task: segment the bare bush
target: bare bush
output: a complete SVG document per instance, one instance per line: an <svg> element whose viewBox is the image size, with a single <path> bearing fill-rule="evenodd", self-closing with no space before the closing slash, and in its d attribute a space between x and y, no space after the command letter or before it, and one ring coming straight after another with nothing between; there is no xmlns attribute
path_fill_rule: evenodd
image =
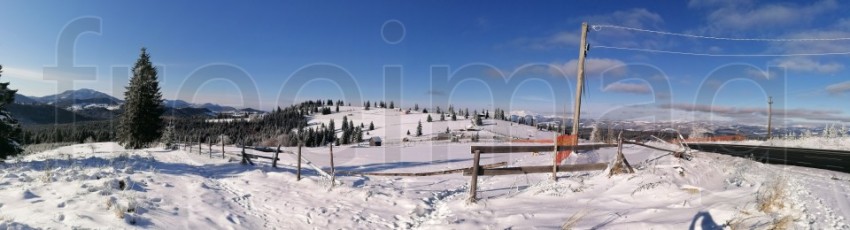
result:
<svg viewBox="0 0 850 230"><path fill-rule="evenodd" d="M785 207L785 201L784 203L786 188L785 177L778 177L778 178L764 185L760 190L758 194L756 199L758 210L765 213L775 212Z"/></svg>
<svg viewBox="0 0 850 230"><path fill-rule="evenodd" d="M277 138L264 138L260 143L261 146L277 146L279 142Z"/></svg>
<svg viewBox="0 0 850 230"><path fill-rule="evenodd" d="M24 148L24 155L33 154L42 152L55 149L62 147L73 145L76 143L68 142L61 142L59 143L47 143L35 144L25 145Z"/></svg>
<svg viewBox="0 0 850 230"><path fill-rule="evenodd" d="M231 138L230 138L226 135L220 135L217 141L219 145L227 145L232 143Z"/></svg>

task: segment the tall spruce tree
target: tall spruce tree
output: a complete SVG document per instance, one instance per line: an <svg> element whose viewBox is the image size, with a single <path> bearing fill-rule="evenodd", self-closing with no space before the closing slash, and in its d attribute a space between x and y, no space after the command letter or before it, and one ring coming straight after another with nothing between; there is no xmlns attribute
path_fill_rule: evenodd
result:
<svg viewBox="0 0 850 230"><path fill-rule="evenodd" d="M147 147L152 143L158 140L162 134L163 124L161 116L164 110L158 79L157 72L150 61L150 57L145 48L142 48L140 56L133 69L133 75L127 88L125 94L124 112L121 117L118 133L119 144L120 142L125 148L136 149Z"/></svg>
<svg viewBox="0 0 850 230"><path fill-rule="evenodd" d="M5 106L14 102L15 94L17 90L8 89L9 82L4 83L0 83L0 159L4 159L9 156L17 155L23 151L22 147L20 145L21 129L17 121L5 110ZM2 65L0 65L0 74L2 74Z"/></svg>
<svg viewBox="0 0 850 230"><path fill-rule="evenodd" d="M416 131L416 136L422 136L423 134L422 130L422 126L421 119L418 123Z"/></svg>

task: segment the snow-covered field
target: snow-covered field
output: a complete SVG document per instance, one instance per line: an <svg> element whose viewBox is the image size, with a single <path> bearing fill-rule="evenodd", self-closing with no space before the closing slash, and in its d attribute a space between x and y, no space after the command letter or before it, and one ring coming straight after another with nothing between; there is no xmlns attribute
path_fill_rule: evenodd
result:
<svg viewBox="0 0 850 230"><path fill-rule="evenodd" d="M384 137L396 131L396 137L385 138L400 140L400 130L413 129L421 117L426 131L424 137L411 137L416 141L379 147L353 146L333 147L338 184L331 188L331 182L305 165L302 180L296 181L294 155L283 154L277 168L272 168L269 161L258 159L255 166L241 165L230 156L222 159L219 146L214 146L212 159L204 147L204 154L182 150L164 151L160 148L128 151L114 143L79 144L12 159L0 165L0 229L52 228L57 229L82 228L107 229L142 228L169 229L480 229L558 229L563 227L579 229L670 229L731 227L764 229L779 226L795 229L847 229L850 215L850 174L808 168L767 165L746 159L711 153L696 152L691 161L674 158L666 153L637 146L626 146L623 151L637 173L611 176L602 171L559 173L559 180L554 182L545 174L479 177L479 202L467 204L469 177L459 174L419 177L363 176L355 172L426 172L472 166L469 146L495 144L491 142L481 143L428 141L428 137L445 130L466 127L468 121L426 123L421 114L396 115L400 118L385 119L375 111L362 111L359 117L351 110L356 125L362 120L375 122L376 128L371 134ZM506 162L511 166L551 164L551 153L482 155L482 164ZM608 148L571 155L565 164L611 162L617 149ZM315 165L329 171L329 147L304 148L303 155ZM316 117L312 122L341 121L341 114ZM229 145L226 150L232 154L240 150ZM495 130L506 124L492 123Z"/></svg>

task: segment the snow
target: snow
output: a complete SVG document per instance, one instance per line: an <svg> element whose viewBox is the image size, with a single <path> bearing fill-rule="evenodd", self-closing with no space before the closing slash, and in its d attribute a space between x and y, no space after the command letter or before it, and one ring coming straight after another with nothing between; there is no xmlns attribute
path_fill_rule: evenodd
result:
<svg viewBox="0 0 850 230"><path fill-rule="evenodd" d="M257 166L240 165L233 154L222 159L219 146L214 146L212 159L204 146L203 154L181 150L165 151L160 148L126 150L114 143L101 143L72 145L8 160L0 166L0 228L92 228L115 229L138 228L173 229L318 229L341 228L377 229L556 229L565 226L577 229L659 229L710 228L726 225L742 228L766 228L787 223L787 228L847 229L850 208L850 174L807 168L764 164L746 159L711 153L695 152L691 161L675 158L664 152L628 145L622 150L637 172L610 177L603 171L560 173L556 183L546 174L480 176L478 203L467 204L469 177L458 174L421 177L364 176L356 172L428 172L472 166L469 146L504 144L491 139L482 143L433 141L429 138L449 128L460 129L469 124L468 120L425 123L426 114L416 113L407 115L383 109L365 111L347 107L344 112L316 117L310 122L315 124L333 119L339 123L345 114L356 124L374 122L377 129L370 133L396 143L379 147L350 145L333 147L338 184L331 188L330 182L309 167L304 167L301 180L296 182L294 148L285 148L277 168L272 168L268 160L256 159ZM552 153L519 153L511 154L482 155L481 164L508 162L509 166L547 165L551 163ZM480 134L546 137L552 133L537 132L512 124L488 120ZM614 160L615 147L571 154L565 164L608 162ZM329 147L303 148L303 157L329 172ZM411 142L399 142L406 129L413 129L420 118L425 129L424 137L411 137ZM759 209L766 196L777 192L782 195L771 210ZM679 147L660 143L652 144L672 150ZM227 145L227 152L236 154L240 149ZM272 155L248 150L255 154Z"/></svg>
<svg viewBox="0 0 850 230"><path fill-rule="evenodd" d="M111 111L120 109L121 105L110 104L96 103L88 104L82 103L84 104L74 104L66 108L67 110L74 111L78 111L86 109L99 108L103 108Z"/></svg>

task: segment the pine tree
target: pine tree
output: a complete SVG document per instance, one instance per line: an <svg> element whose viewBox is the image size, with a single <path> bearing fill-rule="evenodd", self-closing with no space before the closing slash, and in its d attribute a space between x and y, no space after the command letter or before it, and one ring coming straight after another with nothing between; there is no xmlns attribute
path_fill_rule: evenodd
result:
<svg viewBox="0 0 850 230"><path fill-rule="evenodd" d="M174 125L172 124L168 124L170 125L166 126L160 139L160 143L162 143L167 150L173 150L174 148Z"/></svg>
<svg viewBox="0 0 850 230"><path fill-rule="evenodd" d="M390 101L389 105L389 109L394 109L395 107L394 102L392 101Z"/></svg>
<svg viewBox="0 0 850 230"><path fill-rule="evenodd" d="M343 116L342 126L341 131L342 129L342 141L341 139L342 144L348 144L351 139L351 134L350 129L354 128L350 126L349 127L349 123L347 119L347 116Z"/></svg>
<svg viewBox="0 0 850 230"><path fill-rule="evenodd" d="M445 121L445 114L444 113L440 113L440 121Z"/></svg>
<svg viewBox="0 0 850 230"><path fill-rule="evenodd" d="M422 134L422 126L421 119L418 123L416 132L416 136L422 136L423 132Z"/></svg>
<svg viewBox="0 0 850 230"><path fill-rule="evenodd" d="M370 122L369 129L369 131L373 131L375 128L373 122Z"/></svg>
<svg viewBox="0 0 850 230"><path fill-rule="evenodd" d="M452 113L451 119L452 121L456 121L457 119L456 113Z"/></svg>
<svg viewBox="0 0 850 230"><path fill-rule="evenodd" d="M426 121L428 122L432 122L433 121L431 116L430 113L427 117Z"/></svg>
<svg viewBox="0 0 850 230"><path fill-rule="evenodd" d="M361 128L359 127L355 129L353 140L354 143L359 143L363 141L363 132Z"/></svg>
<svg viewBox="0 0 850 230"><path fill-rule="evenodd" d="M119 141L125 148L136 149L147 147L161 137L163 125L161 116L164 111L162 103L162 97L158 81L157 71L150 61L150 57L145 48L142 48L140 56L133 69L133 75L125 93L125 97L124 112L121 117L118 133Z"/></svg>
<svg viewBox="0 0 850 230"><path fill-rule="evenodd" d="M328 128L326 132L325 139L327 142L324 143L336 141L335 140L336 138L335 131L335 123L333 119L332 118L329 122Z"/></svg>
<svg viewBox="0 0 850 230"><path fill-rule="evenodd" d="M17 121L5 110L5 106L14 102L15 94L17 90L8 89L9 82L4 83L0 83L0 160L4 159L9 156L13 156L21 153L23 150L20 145L20 137L21 129ZM0 65L0 74L2 74L2 65Z"/></svg>

